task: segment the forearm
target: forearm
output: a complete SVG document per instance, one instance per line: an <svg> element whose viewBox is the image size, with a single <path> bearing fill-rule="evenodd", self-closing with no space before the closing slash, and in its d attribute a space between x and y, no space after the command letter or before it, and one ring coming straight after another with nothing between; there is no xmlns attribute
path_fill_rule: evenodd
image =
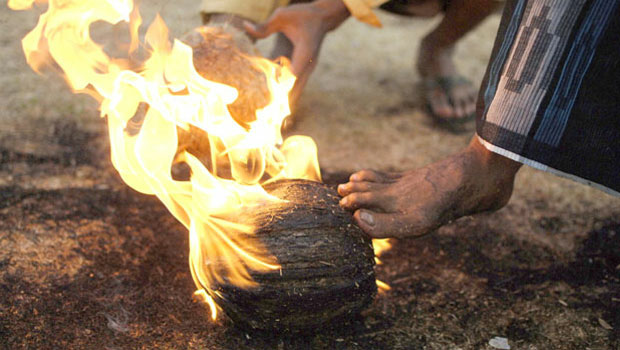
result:
<svg viewBox="0 0 620 350"><path fill-rule="evenodd" d="M313 2L313 3L321 17L323 22L325 26L326 31L330 31L336 28L346 20L351 14L347 7L342 0L317 0Z"/></svg>

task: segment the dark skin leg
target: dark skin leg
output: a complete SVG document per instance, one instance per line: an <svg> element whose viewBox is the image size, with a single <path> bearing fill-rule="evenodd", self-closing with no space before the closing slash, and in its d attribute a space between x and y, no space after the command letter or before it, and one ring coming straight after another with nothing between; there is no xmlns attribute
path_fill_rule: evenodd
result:
<svg viewBox="0 0 620 350"><path fill-rule="evenodd" d="M422 40L419 51L417 62L417 68L424 80L433 82L433 78L442 77L454 77L458 76L453 60L454 46L458 41L498 8L499 4L494 0L451 0L439 25ZM446 119L453 118L462 118L474 113L477 89L471 84L464 81L456 84L450 91L445 91L439 87L434 87L427 89L425 98L428 102L433 113L439 117Z"/></svg>
<svg viewBox="0 0 620 350"><path fill-rule="evenodd" d="M429 165L423 168L400 173L386 173L364 170L351 175L349 182L338 187L338 192L343 197L340 203L343 208L354 212L354 219L363 230L374 238L399 237L416 237L424 235L447 223L464 216L482 212L496 210L504 206L511 197L515 175L522 164L488 151L475 136L466 149L444 160Z"/></svg>

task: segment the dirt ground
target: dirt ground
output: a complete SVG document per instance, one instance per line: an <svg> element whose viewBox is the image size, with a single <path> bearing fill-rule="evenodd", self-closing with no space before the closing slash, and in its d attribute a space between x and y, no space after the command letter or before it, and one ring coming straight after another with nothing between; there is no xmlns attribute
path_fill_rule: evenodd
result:
<svg viewBox="0 0 620 350"><path fill-rule="evenodd" d="M91 97L72 95L58 77L35 75L25 63L19 41L36 23L38 12L11 12L3 4L0 10L0 87L0 265L0 349L492 349L488 341L497 336L507 338L512 349L620 349L620 200L582 185L525 167L517 177L514 196L507 207L495 213L463 218L422 239L396 241L377 269L378 277L393 288L379 295L369 309L350 324L332 326L312 334L250 334L236 328L224 317L212 323L204 306L191 298L194 288L188 268L188 237L185 231L156 199L138 194L123 184L110 163L106 129ZM311 135L316 140L326 182L337 183L360 168L407 170L437 160L466 145L471 135L455 135L438 129L423 112L412 66L419 40L438 20L414 20L381 14L384 29L375 29L351 20L327 38L318 67L302 98L292 133ZM457 50L457 67L476 83L481 80L500 18L495 14L462 41ZM158 10L177 36L198 25L197 1L146 1L141 2L147 23ZM259 45L266 51L272 43L268 41Z"/></svg>

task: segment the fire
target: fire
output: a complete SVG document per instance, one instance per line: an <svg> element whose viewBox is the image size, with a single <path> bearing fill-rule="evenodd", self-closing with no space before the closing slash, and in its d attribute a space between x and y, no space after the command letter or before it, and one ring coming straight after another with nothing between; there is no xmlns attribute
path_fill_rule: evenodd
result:
<svg viewBox="0 0 620 350"><path fill-rule="evenodd" d="M278 199L268 194L262 187L265 183L285 178L297 178L321 181L316 146L312 139L303 136L281 137L281 125L289 113L288 93L296 80L285 62L281 64L259 57L252 57L252 63L265 74L271 101L255 113L256 119L244 127L235 121L227 108L238 96L237 90L229 86L204 79L196 71L193 64L192 48L177 39L170 42L168 28L158 15L148 28L143 45L149 52L148 58L138 61L131 58L139 43L140 13L131 0L8 0L10 9L21 10L31 8L34 3L47 5L47 11L41 15L38 24L21 42L28 63L37 73L44 67L59 68L71 88L77 93L88 93L100 103L101 117L107 118L111 147L111 160L123 180L136 191L158 197L172 214L190 231L190 269L198 290L196 294L210 306L213 320L217 316L211 286L222 281L242 287L249 287L255 284L248 271L264 271L280 268L275 259L240 237L252 234L253 227L241 224L234 219L247 208ZM110 57L90 36L90 25L99 20L113 25L123 22L127 23L131 41L127 58ZM206 166L197 155L179 148L179 129L189 131L191 127L202 130L208 137L211 161ZM189 180L173 179L171 168L182 162L192 170Z"/></svg>
<svg viewBox="0 0 620 350"><path fill-rule="evenodd" d="M386 251L390 249L391 247L390 239L373 239L373 250L374 248L375 261L377 265L381 265L383 263L380 259L381 255ZM392 289L388 284L377 279L376 281L377 285L380 291L386 291Z"/></svg>
<svg viewBox="0 0 620 350"><path fill-rule="evenodd" d="M382 263L379 258L383 253L391 248L391 246L390 239L373 239L373 246L375 257L375 261L378 266Z"/></svg>

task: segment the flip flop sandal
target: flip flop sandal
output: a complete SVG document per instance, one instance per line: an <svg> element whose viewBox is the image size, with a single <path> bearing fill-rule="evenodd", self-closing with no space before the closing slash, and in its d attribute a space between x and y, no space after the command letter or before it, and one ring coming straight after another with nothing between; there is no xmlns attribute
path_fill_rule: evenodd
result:
<svg viewBox="0 0 620 350"><path fill-rule="evenodd" d="M475 112L469 114L461 118L446 118L434 114L430 104L427 100L425 103L425 108L428 114L434 121L438 125L454 133L463 133L473 130L470 124L471 121L475 120L476 116ZM430 79L425 79L422 84L424 92L423 98L426 100L429 92L438 88L442 90L448 98L448 101L451 106L454 106L454 101L450 100L450 96L447 92L451 91L455 86L466 84L471 84L471 82L463 77L459 76L454 77L441 77Z"/></svg>

